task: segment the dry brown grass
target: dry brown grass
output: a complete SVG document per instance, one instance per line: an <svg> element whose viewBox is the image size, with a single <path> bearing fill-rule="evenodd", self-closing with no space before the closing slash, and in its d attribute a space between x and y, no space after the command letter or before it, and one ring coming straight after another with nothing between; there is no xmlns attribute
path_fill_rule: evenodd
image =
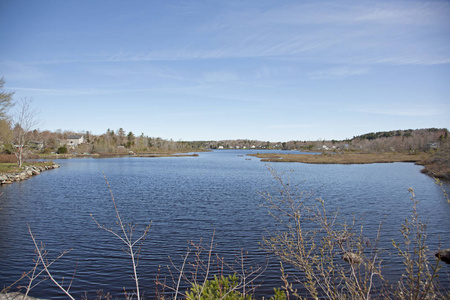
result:
<svg viewBox="0 0 450 300"><path fill-rule="evenodd" d="M19 167L16 160L14 163L0 163L0 174L14 173L18 173L23 171L23 168L19 168ZM23 164L23 167L32 165L35 166L41 166L52 165L53 163L53 161L48 161L44 162L28 162Z"/></svg>
<svg viewBox="0 0 450 300"><path fill-rule="evenodd" d="M282 154L269 153L265 154L250 154L251 156L255 156L262 159L262 161L275 162L294 162L314 164L361 164L382 163L405 162L420 162L427 158L429 155L425 153L416 154L414 155L402 153L378 153L374 154L358 153L327 154L314 155L308 154Z"/></svg>
<svg viewBox="0 0 450 300"><path fill-rule="evenodd" d="M426 166L422 171L423 173L427 174L436 178L442 178L440 179L450 180L450 142L448 141L441 146L438 150L431 154L431 156L422 163Z"/></svg>
<svg viewBox="0 0 450 300"><path fill-rule="evenodd" d="M14 154L0 154L0 163L17 163L17 160Z"/></svg>

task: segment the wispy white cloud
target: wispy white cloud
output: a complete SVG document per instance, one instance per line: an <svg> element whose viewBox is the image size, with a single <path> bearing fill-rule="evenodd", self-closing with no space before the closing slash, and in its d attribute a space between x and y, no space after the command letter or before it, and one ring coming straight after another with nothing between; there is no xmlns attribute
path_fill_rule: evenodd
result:
<svg viewBox="0 0 450 300"><path fill-rule="evenodd" d="M216 71L214 72L208 72L204 74L204 80L207 82L227 82L234 81L238 80L238 76L235 73L226 71Z"/></svg>
<svg viewBox="0 0 450 300"><path fill-rule="evenodd" d="M27 63L25 63L14 61L5 61L0 63L0 65L5 73L0 75L7 75L7 80L19 80L17 81L29 80L40 79L48 76L49 75L40 68Z"/></svg>
<svg viewBox="0 0 450 300"><path fill-rule="evenodd" d="M357 22L372 22L394 24L427 25L430 24L445 24L449 25L447 16L450 9L450 4L446 1L410 1L396 2L392 1L387 3L379 2L369 8L360 7L360 12L354 20Z"/></svg>
<svg viewBox="0 0 450 300"><path fill-rule="evenodd" d="M302 1L286 3L265 3L259 6L241 2L233 2L218 4L220 9L212 10L208 4L184 3L174 3L168 4L171 13L181 16L197 16L197 21L181 27L175 24L167 31L178 32L177 39L168 41L161 40L150 34L141 38L149 41L149 44L140 44L138 48L131 45L115 44L106 51L69 55L64 59L60 54L58 59L48 59L35 63L44 64L162 61L179 61L244 58L285 59L307 62L323 62L337 64L384 64L417 65L446 64L450 62L450 40L447 35L450 30L450 2L445 1ZM151 27L151 18L142 23ZM111 52L115 45L117 52Z"/></svg>
<svg viewBox="0 0 450 300"><path fill-rule="evenodd" d="M352 76L358 76L366 74L369 72L369 68L347 67L342 67L332 68L325 70L321 70L312 72L308 74L311 79L341 79L346 78Z"/></svg>
<svg viewBox="0 0 450 300"><path fill-rule="evenodd" d="M447 16L450 15L450 3L442 2L433 2L427 3L411 1L407 2L365 2L353 3L317 2L305 4L298 3L265 10L240 10L235 8L212 19L207 19L199 28L193 28L188 38L194 42L182 45L176 49L157 49L144 53L119 53L110 57L111 61L195 60L206 59L249 58L280 58L309 61L336 63L367 64L433 64L448 63L450 59L450 40L444 36L450 28ZM208 43L201 43L206 39Z"/></svg>
<svg viewBox="0 0 450 300"><path fill-rule="evenodd" d="M59 88L55 89L35 88L10 87L10 89L15 91L22 92L27 92L40 93L50 95L78 96L85 96L89 95L93 96L98 95L114 94L125 93L140 92L163 91L173 91L173 88L128 88L130 89L122 88L123 89L107 88L102 89L94 88L75 88L69 89Z"/></svg>

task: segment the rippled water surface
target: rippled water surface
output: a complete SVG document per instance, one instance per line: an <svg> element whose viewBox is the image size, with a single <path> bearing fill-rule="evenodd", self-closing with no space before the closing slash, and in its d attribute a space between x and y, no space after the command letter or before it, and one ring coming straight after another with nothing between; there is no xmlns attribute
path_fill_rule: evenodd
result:
<svg viewBox="0 0 450 300"><path fill-rule="evenodd" d="M54 258L61 250L73 250L52 266L55 276L64 276L67 283L76 269L71 291L79 299L86 293L92 299L100 288L122 299L124 286L132 291L131 265L118 240L98 228L90 216L91 214L102 224L113 227L115 215L109 191L102 173L107 176L123 219L138 224L138 229L151 222L152 226L142 249L139 265L140 282L147 299L154 298L156 275L166 276L170 256L175 264L182 265L180 256L187 252L190 240L198 243L202 237L204 243L210 242L213 235L217 253L230 260L242 250L248 252L247 262L256 265L264 265L268 255L259 249L262 238L275 224L262 206L264 199L257 193L271 189L276 183L264 163L255 158L248 159L245 154L252 151L223 151L202 153L197 157L161 158L142 158L72 159L58 161L62 168L45 172L26 181L0 187L0 262L0 286L8 286L33 266L34 248L27 227L28 223L38 240L44 242L50 253L48 258ZM342 213L362 215L368 236L376 232L379 222L383 220L381 248L390 248L390 239L399 237L398 230L402 221L411 213L410 187L414 189L419 203L419 212L423 218L428 219L429 247L435 250L438 246L440 237L444 245L450 248L450 209L440 189L432 179L420 173L421 167L408 163L357 165L313 165L293 163L276 163L271 166L279 172L294 170L290 177L292 182L302 182L302 188L315 191L315 195L324 199L329 207L341 209ZM259 281L265 283L255 291L258 298L269 295L273 288L281 285L277 262L271 258L267 269ZM33 290L32 296L56 299L66 298L48 280ZM395 273L402 265L390 265L390 272Z"/></svg>

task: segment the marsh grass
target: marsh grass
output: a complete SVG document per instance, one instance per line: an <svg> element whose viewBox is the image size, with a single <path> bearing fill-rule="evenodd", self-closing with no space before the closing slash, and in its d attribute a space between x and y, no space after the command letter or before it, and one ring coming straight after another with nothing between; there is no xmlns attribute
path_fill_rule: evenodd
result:
<svg viewBox="0 0 450 300"><path fill-rule="evenodd" d="M334 153L314 155L312 154L286 154L282 153L250 154L248 155L259 157L257 158L262 158L262 161L273 162L294 162L314 164L362 164L381 163L404 162L421 162L430 155L426 153L415 154L399 153Z"/></svg>

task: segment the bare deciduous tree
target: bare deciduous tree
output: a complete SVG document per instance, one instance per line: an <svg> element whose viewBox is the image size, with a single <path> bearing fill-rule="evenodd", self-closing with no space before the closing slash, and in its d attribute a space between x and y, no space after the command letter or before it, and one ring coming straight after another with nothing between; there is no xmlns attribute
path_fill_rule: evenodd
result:
<svg viewBox="0 0 450 300"><path fill-rule="evenodd" d="M13 131L14 139L14 149L15 155L17 159L18 166L21 167L23 163L26 158L27 152L27 145L31 137L31 133L39 123L38 116L38 111L32 107L33 98L22 98L17 102L19 109L13 117L13 121L14 127Z"/></svg>

